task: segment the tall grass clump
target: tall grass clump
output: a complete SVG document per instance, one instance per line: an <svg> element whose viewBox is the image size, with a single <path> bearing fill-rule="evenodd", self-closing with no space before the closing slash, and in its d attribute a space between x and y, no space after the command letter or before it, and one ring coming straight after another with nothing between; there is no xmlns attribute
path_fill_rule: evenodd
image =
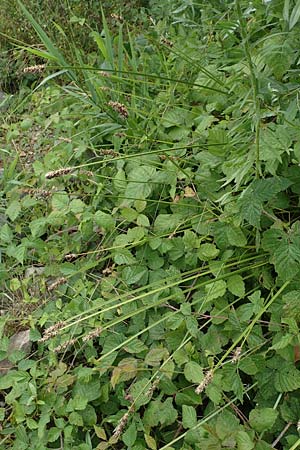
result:
<svg viewBox="0 0 300 450"><path fill-rule="evenodd" d="M48 71L29 99L8 112L2 127L5 168L2 181L1 202L3 221L0 228L2 297L4 314L0 317L1 352L14 366L0 378L0 388L5 396L0 412L2 418L1 441L2 448L25 449L172 449L177 450L237 448L241 450L296 449L299 444L300 373L299 368L300 235L299 208L299 136L298 77L300 9L297 2L234 2L178 2L166 18L156 2L149 2L144 27L133 27L119 16L114 30L102 14L102 30L92 30L93 61L77 41L77 48L72 44L72 59L47 32L20 1L21 10L37 35L39 45L26 47L29 54L40 56ZM9 350L9 335L28 327L33 348L31 355Z"/></svg>

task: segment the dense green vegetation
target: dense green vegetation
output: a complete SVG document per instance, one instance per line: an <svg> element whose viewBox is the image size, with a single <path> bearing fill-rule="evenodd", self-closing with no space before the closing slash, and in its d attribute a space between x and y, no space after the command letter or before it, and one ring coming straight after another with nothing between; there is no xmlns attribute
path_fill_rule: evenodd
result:
<svg viewBox="0 0 300 450"><path fill-rule="evenodd" d="M7 51L27 56L36 65L22 69L30 78L17 81L17 93L9 98L1 125L1 156L4 166L1 182L1 214L0 219L1 275L0 359L8 359L13 367L0 376L0 448L24 450L66 449L196 450L211 449L265 450L274 448L294 450L300 446L300 331L300 215L300 116L299 105L300 1L259 1L154 1L133 3L139 8L139 21L131 8L122 10L122 1L111 18L104 3L99 28L87 25L95 10L77 12L76 19L60 24L53 7L54 23L43 27L44 14L37 15L32 2L20 3L15 13L33 30L27 45L23 43ZM30 329L31 354L9 348L9 338L18 331ZM70 36L74 22L80 25L80 33ZM85 2L70 1L69 6L82 8ZM20 33L14 36L14 43L27 37Z"/></svg>

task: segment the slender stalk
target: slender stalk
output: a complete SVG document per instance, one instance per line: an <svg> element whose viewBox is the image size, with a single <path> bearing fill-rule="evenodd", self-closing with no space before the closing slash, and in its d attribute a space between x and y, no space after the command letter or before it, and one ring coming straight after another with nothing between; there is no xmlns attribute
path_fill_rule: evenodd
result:
<svg viewBox="0 0 300 450"><path fill-rule="evenodd" d="M259 94L259 90L258 79L256 75L256 70L252 60L248 38L246 30L247 25L242 13L240 2L240 0L236 0L236 8L241 31L242 41L248 65L250 74L250 78L252 89L254 108L255 106L255 158L256 178L260 178L262 174L260 166L260 136L261 114L261 108Z"/></svg>

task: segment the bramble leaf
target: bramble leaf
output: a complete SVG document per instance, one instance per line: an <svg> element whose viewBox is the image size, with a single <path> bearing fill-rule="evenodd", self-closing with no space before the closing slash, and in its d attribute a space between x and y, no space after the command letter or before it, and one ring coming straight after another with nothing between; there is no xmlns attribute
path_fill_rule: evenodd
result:
<svg viewBox="0 0 300 450"><path fill-rule="evenodd" d="M300 245L299 222L296 222L288 232L278 229L269 229L263 234L262 245L263 249L270 253L270 262L275 265L275 270L283 281L291 279L300 271Z"/></svg>
<svg viewBox="0 0 300 450"><path fill-rule="evenodd" d="M258 432L266 431L271 429L274 424L276 419L278 415L278 411L272 408L256 408L251 411L249 416L249 420L251 427L252 427Z"/></svg>

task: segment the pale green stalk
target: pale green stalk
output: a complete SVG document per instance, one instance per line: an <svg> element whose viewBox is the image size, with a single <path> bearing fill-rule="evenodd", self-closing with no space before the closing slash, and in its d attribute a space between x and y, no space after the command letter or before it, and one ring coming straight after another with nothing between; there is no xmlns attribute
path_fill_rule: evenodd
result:
<svg viewBox="0 0 300 450"><path fill-rule="evenodd" d="M253 96L253 100L255 108L255 154L256 174L256 178L260 178L261 174L260 161L260 143L261 109L259 95L259 90L258 79L256 74L256 70L254 64L252 60L250 48L246 28L247 28L247 24L243 16L240 3L240 0L236 0L236 8L239 21L240 25L240 29L243 40L243 44L249 70Z"/></svg>

